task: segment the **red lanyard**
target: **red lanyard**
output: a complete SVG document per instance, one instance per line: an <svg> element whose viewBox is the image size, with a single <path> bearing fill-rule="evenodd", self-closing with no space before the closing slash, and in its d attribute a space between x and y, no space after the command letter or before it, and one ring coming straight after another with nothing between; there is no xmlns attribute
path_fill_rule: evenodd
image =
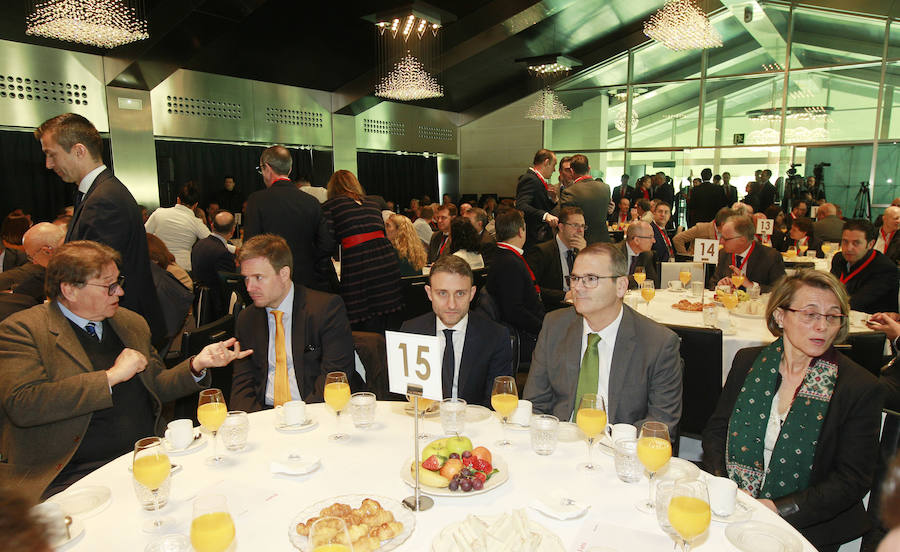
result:
<svg viewBox="0 0 900 552"><path fill-rule="evenodd" d="M744 268L746 266L747 262L755 247L755 241L751 246L748 252L744 257L743 261L738 268L743 274ZM736 265L736 258L735 254L732 254L732 265Z"/></svg>
<svg viewBox="0 0 900 552"><path fill-rule="evenodd" d="M443 251L449 240L449 235L447 236L445 236L439 250L439 255L441 255Z"/></svg>
<svg viewBox="0 0 900 552"><path fill-rule="evenodd" d="M797 241L797 246L799 247L802 245L807 245L808 243L809 237L807 236Z"/></svg>
<svg viewBox="0 0 900 552"><path fill-rule="evenodd" d="M870 254L868 259L864 263L851 273L845 276L841 275L839 279L842 283L846 283L856 276L860 272L870 264L875 257L875 251L873 250Z"/></svg>
<svg viewBox="0 0 900 552"><path fill-rule="evenodd" d="M588 180L592 177L589 175L584 175L574 180L573 184L579 182L583 180Z"/></svg>
<svg viewBox="0 0 900 552"><path fill-rule="evenodd" d="M273 179L273 185L275 182L284 181L290 181L290 178L288 177L282 176L278 178L277 177L274 181Z"/></svg>
<svg viewBox="0 0 900 552"><path fill-rule="evenodd" d="M888 246L891 241L893 236L896 231L892 232L888 235L885 234L883 229L880 230L880 231L884 244L884 249L881 253L886 253Z"/></svg>
<svg viewBox="0 0 900 552"><path fill-rule="evenodd" d="M671 254L672 250L672 246L670 240L667 235L664 229L661 227L654 221L654 225L658 228L666 243L669 251Z"/></svg>
<svg viewBox="0 0 900 552"><path fill-rule="evenodd" d="M522 260L534 284L535 289L538 294L540 294L540 288L536 281L536 278L532 270L527 262L521 254L511 246L501 242L498 242L496 246L505 249L513 253Z"/></svg>
<svg viewBox="0 0 900 552"><path fill-rule="evenodd" d="M540 180L544 186L546 190L550 191L549 190L549 188L548 184L542 175L537 171L533 168L529 168Z"/></svg>

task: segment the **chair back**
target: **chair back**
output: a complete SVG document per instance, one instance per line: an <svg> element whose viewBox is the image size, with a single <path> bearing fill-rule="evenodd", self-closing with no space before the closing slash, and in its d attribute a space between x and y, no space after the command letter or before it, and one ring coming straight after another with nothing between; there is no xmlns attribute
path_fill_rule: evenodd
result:
<svg viewBox="0 0 900 552"><path fill-rule="evenodd" d="M402 320L408 320L432 311L432 307L424 288L428 283L428 276L401 277L401 284L403 296L403 301Z"/></svg>
<svg viewBox="0 0 900 552"><path fill-rule="evenodd" d="M684 363L683 370L682 414L679 426L681 435L699 436L705 427L718 402L722 387L722 331L718 329L668 325L678 335L681 343L680 353Z"/></svg>
<svg viewBox="0 0 900 552"><path fill-rule="evenodd" d="M219 271L218 275L225 291L226 302L228 306L232 306L232 302L229 298L233 292L237 297L241 308L245 305L252 304L252 300L247 291L243 276L238 273ZM236 317L240 310L238 307L237 311L231 310L230 313Z"/></svg>
<svg viewBox="0 0 900 552"><path fill-rule="evenodd" d="M678 280L680 271L687 268L691 273L691 282L705 282L703 263L685 262L677 262L671 261L660 263L660 279L659 288L664 289L669 281Z"/></svg>
<svg viewBox="0 0 900 552"><path fill-rule="evenodd" d="M235 318L231 315L227 315L219 319L194 329L186 330L182 335L180 363L192 356L197 354L208 345L234 337L235 323ZM231 395L233 367L229 366L219 367L210 370L211 380L211 387L220 389L227 401ZM199 392L177 400L175 407L176 418L190 418L196 422L196 411Z"/></svg>
<svg viewBox="0 0 900 552"><path fill-rule="evenodd" d="M377 400L404 400L404 397L390 392L389 387L387 364L386 344L384 336L380 333L356 331L352 332L355 350L365 370L365 389L375 394Z"/></svg>
<svg viewBox="0 0 900 552"><path fill-rule="evenodd" d="M863 543L868 550L874 550L886 532L880 518L880 504L883 493L883 484L891 462L897 451L900 440L900 413L885 408L882 412L882 425L879 446L879 452L875 467L875 472L868 497L867 512L873 524L873 529L863 537Z"/></svg>
<svg viewBox="0 0 900 552"><path fill-rule="evenodd" d="M885 363L884 358L885 334L877 332L867 332L849 335L845 343L850 346L849 351L845 348L840 349L843 353L878 378L881 372L881 368Z"/></svg>

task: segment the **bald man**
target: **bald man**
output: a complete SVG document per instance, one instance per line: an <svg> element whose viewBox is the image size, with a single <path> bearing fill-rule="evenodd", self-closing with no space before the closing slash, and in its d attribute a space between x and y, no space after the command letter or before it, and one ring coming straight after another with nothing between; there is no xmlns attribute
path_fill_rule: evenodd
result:
<svg viewBox="0 0 900 552"><path fill-rule="evenodd" d="M817 240L824 242L840 242L841 240L844 221L838 216L838 212L836 206L830 203L826 203L818 207L816 215L817 220L814 224L814 234Z"/></svg>
<svg viewBox="0 0 900 552"><path fill-rule="evenodd" d="M23 243L25 252L30 261L22 266L0 273L0 292L10 290L14 293L30 296L38 302L43 302L45 297L44 290L45 269L50 259L62 242L65 235L65 230L59 226L51 223L43 222L31 227L23 236Z"/></svg>
<svg viewBox="0 0 900 552"><path fill-rule="evenodd" d="M900 226L900 207L892 206L886 208L883 214L881 227L877 228L875 249L883 253L896 263L900 260L900 232L896 232Z"/></svg>

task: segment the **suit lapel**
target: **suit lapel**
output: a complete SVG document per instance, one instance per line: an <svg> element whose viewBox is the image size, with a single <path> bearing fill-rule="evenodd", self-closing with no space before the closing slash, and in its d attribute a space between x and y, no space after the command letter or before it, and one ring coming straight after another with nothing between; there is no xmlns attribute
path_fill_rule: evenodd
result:
<svg viewBox="0 0 900 552"><path fill-rule="evenodd" d="M609 399L608 410L610 423L617 419L616 416L618 404L618 393L614 392L623 389L625 383L627 367L635 349L636 333L634 327L634 314L630 307L623 305L623 315L617 335L610 367L609 383L607 392Z"/></svg>
<svg viewBox="0 0 900 552"><path fill-rule="evenodd" d="M248 315L252 316L247 325L251 333L249 337L244 339L245 342L255 344L252 356L253 364L257 369L254 373L258 391L257 398L259 405L264 405L268 373L268 361L269 339L268 318L265 308L253 306L252 304L245 309Z"/></svg>
<svg viewBox="0 0 900 552"><path fill-rule="evenodd" d="M484 361L482 351L479 351L478 329L478 322L470 312L464 338L464 344L460 362L460 366L458 380L458 389L459 395L461 395L470 376L473 367L479 359ZM469 359L477 359L474 361L469 361Z"/></svg>
<svg viewBox="0 0 900 552"><path fill-rule="evenodd" d="M87 201L94 194L98 187L104 183L112 174L108 166L97 176L89 189L86 193L73 213L73 217L69 224L65 238L66 242L73 240L75 231L80 220L80 216ZM76 183L76 191L78 185Z"/></svg>
<svg viewBox="0 0 900 552"><path fill-rule="evenodd" d="M561 265L559 244L555 236L552 242L552 252L554 256L552 264L554 268L553 280L561 287L558 289L564 289L563 273Z"/></svg>
<svg viewBox="0 0 900 552"><path fill-rule="evenodd" d="M306 342L306 318L302 314L305 307L306 289L300 285L294 285L294 300L291 325L291 338L292 352L295 376L300 393L301 399L314 390L310 390L304 389L304 368L303 361Z"/></svg>
<svg viewBox="0 0 900 552"><path fill-rule="evenodd" d="M51 302L48 307L49 314L48 325L48 332L56 337L56 346L75 361L83 372L89 372L93 371L93 366L84 349L81 345L68 320L62 313L55 302Z"/></svg>
<svg viewBox="0 0 900 552"><path fill-rule="evenodd" d="M567 413L570 414L574 411L578 380L581 366L581 350L584 324L583 318L572 309L572 319L565 331L562 342L564 377L568 378L568 381L564 383L563 389L571 389L568 399L569 403Z"/></svg>

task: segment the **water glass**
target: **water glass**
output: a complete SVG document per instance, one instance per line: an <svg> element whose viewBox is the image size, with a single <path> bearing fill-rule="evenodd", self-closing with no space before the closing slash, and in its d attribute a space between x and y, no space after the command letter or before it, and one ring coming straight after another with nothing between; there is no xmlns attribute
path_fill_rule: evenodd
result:
<svg viewBox="0 0 900 552"><path fill-rule="evenodd" d="M455 399L451 397L443 400L440 406L440 418L443 430L445 434L460 434L464 432L466 420L466 414L467 406L466 401L460 398Z"/></svg>
<svg viewBox="0 0 900 552"><path fill-rule="evenodd" d="M703 322L704 326L711 327L716 327L718 319L718 315L715 303L703 304Z"/></svg>
<svg viewBox="0 0 900 552"><path fill-rule="evenodd" d="M136 497L143 509L151 512L156 510L154 503L154 493L149 489L137 481L136 479L132 478ZM172 476L169 476L156 491L159 507L162 508L167 504L170 492Z"/></svg>
<svg viewBox="0 0 900 552"><path fill-rule="evenodd" d="M678 534L671 525L668 519L668 508L676 482L675 480L660 480L656 486L656 490L655 511L658 524L665 534L677 541L681 539Z"/></svg>
<svg viewBox="0 0 900 552"><path fill-rule="evenodd" d="M219 431L222 440L228 451L241 451L246 447L249 431L249 421L247 413L243 411L229 411L224 422Z"/></svg>
<svg viewBox="0 0 900 552"><path fill-rule="evenodd" d="M642 479L644 468L637 455L637 438L627 438L615 440L615 457L614 457L616 473L620 480L626 483L634 483L638 482Z"/></svg>
<svg viewBox="0 0 900 552"><path fill-rule="evenodd" d="M557 417L550 415L534 415L531 419L531 425L530 432L532 448L536 454L545 456L553 454L557 445L558 439L558 431L559 421Z"/></svg>
<svg viewBox="0 0 900 552"><path fill-rule="evenodd" d="M356 428L364 429L368 428L374 423L377 403L375 394L368 392L359 392L352 395L350 401L350 407L351 417Z"/></svg>
<svg viewBox="0 0 900 552"><path fill-rule="evenodd" d="M700 298L703 293L704 287L702 282L691 282L691 293L694 298Z"/></svg>

